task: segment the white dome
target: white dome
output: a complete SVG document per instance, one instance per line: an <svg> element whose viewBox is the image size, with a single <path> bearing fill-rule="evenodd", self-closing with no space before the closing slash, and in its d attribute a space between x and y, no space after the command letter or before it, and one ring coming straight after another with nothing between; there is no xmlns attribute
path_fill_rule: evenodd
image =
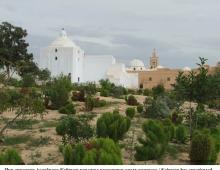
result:
<svg viewBox="0 0 220 170"><path fill-rule="evenodd" d="M54 41L52 42L50 46L57 47L76 47L75 43L67 37L67 35L64 29L62 29L62 30L59 37Z"/></svg>
<svg viewBox="0 0 220 170"><path fill-rule="evenodd" d="M185 67L181 70L186 71L191 71L191 68L187 67Z"/></svg>
<svg viewBox="0 0 220 170"><path fill-rule="evenodd" d="M130 63L130 67L144 67L144 63L140 60L136 59L133 59Z"/></svg>

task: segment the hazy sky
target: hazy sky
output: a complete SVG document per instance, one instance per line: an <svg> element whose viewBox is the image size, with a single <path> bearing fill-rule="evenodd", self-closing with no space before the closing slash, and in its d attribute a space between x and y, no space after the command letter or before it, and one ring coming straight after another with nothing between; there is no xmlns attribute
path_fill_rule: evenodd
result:
<svg viewBox="0 0 220 170"><path fill-rule="evenodd" d="M61 28L65 28L69 36L88 54L112 54L121 62L127 63L133 58L138 58L144 61L146 65L149 65L149 58L152 52L153 48L156 48L160 57L160 64L164 66L171 67L195 66L199 56L207 58L209 64L213 65L220 60L220 0L0 0L0 21L7 21L13 24L24 27L29 32L28 41L30 44L30 50L38 57L40 48L46 46L58 36Z"/></svg>

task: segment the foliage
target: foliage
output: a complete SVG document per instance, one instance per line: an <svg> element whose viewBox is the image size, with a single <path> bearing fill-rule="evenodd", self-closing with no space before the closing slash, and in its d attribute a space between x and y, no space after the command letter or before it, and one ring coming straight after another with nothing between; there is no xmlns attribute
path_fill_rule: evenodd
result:
<svg viewBox="0 0 220 170"><path fill-rule="evenodd" d="M176 129L176 133L175 137L176 135L176 140L181 143L185 143L185 142L187 138L187 131L185 127L186 126L180 125L178 125Z"/></svg>
<svg viewBox="0 0 220 170"><path fill-rule="evenodd" d="M139 104L137 107L137 111L138 113L142 113L143 111L143 105Z"/></svg>
<svg viewBox="0 0 220 170"><path fill-rule="evenodd" d="M105 100L101 100L98 98L94 98L94 107L102 107L107 105L107 102Z"/></svg>
<svg viewBox="0 0 220 170"><path fill-rule="evenodd" d="M173 123L177 125L177 124L181 124L183 120L182 112L178 109L175 109L171 115L171 119Z"/></svg>
<svg viewBox="0 0 220 170"><path fill-rule="evenodd" d="M156 97L160 96L164 95L165 91L165 89L163 85L161 84L158 85L152 88L152 94L154 98L158 98Z"/></svg>
<svg viewBox="0 0 220 170"><path fill-rule="evenodd" d="M145 137L139 138L139 142L141 145L135 147L136 151L135 156L136 160L141 161L151 160L160 158L164 153L166 149L168 141L168 139L166 136L166 134L162 124L158 121L154 120L149 120L145 122L144 123L142 127L142 128L145 134Z"/></svg>
<svg viewBox="0 0 220 170"><path fill-rule="evenodd" d="M144 89L143 91L143 95L146 96L151 96L152 94L152 90L148 89Z"/></svg>
<svg viewBox="0 0 220 170"><path fill-rule="evenodd" d="M170 110L168 106L167 107L167 103L163 100L163 98L158 97L157 99L147 98L145 99L144 106L144 111L143 113L145 117L154 118L164 118L168 117L169 113L170 115Z"/></svg>
<svg viewBox="0 0 220 170"><path fill-rule="evenodd" d="M216 127L218 123L217 115L215 113L209 112L198 112L197 115L197 126L201 128L207 128Z"/></svg>
<svg viewBox="0 0 220 170"><path fill-rule="evenodd" d="M171 120L167 118L166 120L165 118L162 122L162 123L164 127L164 131L166 132L168 140L171 141L172 141L172 140L175 136L175 127L171 121Z"/></svg>
<svg viewBox="0 0 220 170"><path fill-rule="evenodd" d="M197 133L193 135L191 144L190 149L190 159L192 163L197 164L206 164L215 163L216 159L215 160L216 156L215 156L216 154L215 145L213 140L210 134L202 132L197 132Z"/></svg>
<svg viewBox="0 0 220 170"><path fill-rule="evenodd" d="M59 112L63 114L75 114L76 112L74 104L70 103L64 106L59 109Z"/></svg>
<svg viewBox="0 0 220 170"><path fill-rule="evenodd" d="M85 102L85 107L86 111L92 111L95 105L95 101L94 100L91 96L87 96Z"/></svg>
<svg viewBox="0 0 220 170"><path fill-rule="evenodd" d="M29 88L22 88L20 91L12 89L1 89L0 92L0 98L2 98L1 102L2 101L5 101L0 104L0 111L4 111L5 110L10 109L15 111L15 117L11 120L7 122L5 126L3 126L0 132L0 136L2 135L6 128L7 129L11 125L19 118L25 119L27 116L32 115L32 116L41 115L44 113L45 109L42 97L40 93L33 89Z"/></svg>
<svg viewBox="0 0 220 170"><path fill-rule="evenodd" d="M130 107L126 109L126 116L127 116L132 119L134 117L136 110L134 109L136 108Z"/></svg>
<svg viewBox="0 0 220 170"><path fill-rule="evenodd" d="M93 136L93 130L90 126L86 120L77 118L76 117L68 116L63 116L59 121L57 127L56 125L56 130L57 134L63 136L63 142L65 143L69 141L70 142L74 141L78 141L86 139L88 139Z"/></svg>
<svg viewBox="0 0 220 170"><path fill-rule="evenodd" d="M130 95L128 96L126 101L128 105L133 106L137 106L138 104L137 99L134 97L136 96Z"/></svg>
<svg viewBox="0 0 220 170"><path fill-rule="evenodd" d="M100 137L107 137L111 138L115 141L117 141L121 139L128 130L130 126L130 119L128 118L123 116L116 112L112 113L105 113L98 119L96 127L96 132L99 138Z"/></svg>
<svg viewBox="0 0 220 170"><path fill-rule="evenodd" d="M77 144L73 147L69 145L66 145L64 149L64 164L71 165L115 165L122 164L121 154L120 147L112 140L108 138L99 138L84 144L78 143L80 144Z"/></svg>
<svg viewBox="0 0 220 170"><path fill-rule="evenodd" d="M58 78L53 78L52 81L48 82L44 87L43 89L43 93L44 93L46 97L48 97L52 104L51 107L54 109L58 109L63 106L65 106L68 102L69 98L69 94L71 90L72 86L70 79L66 76L60 75L62 76L56 77Z"/></svg>
<svg viewBox="0 0 220 170"><path fill-rule="evenodd" d="M8 149L4 152L6 153L0 153L0 165L20 165L24 164L21 157L15 149L9 148L11 149Z"/></svg>
<svg viewBox="0 0 220 170"><path fill-rule="evenodd" d="M72 94L72 98L71 96L72 101L77 101L84 102L85 100L85 91L83 90L79 90L81 91L73 91Z"/></svg>

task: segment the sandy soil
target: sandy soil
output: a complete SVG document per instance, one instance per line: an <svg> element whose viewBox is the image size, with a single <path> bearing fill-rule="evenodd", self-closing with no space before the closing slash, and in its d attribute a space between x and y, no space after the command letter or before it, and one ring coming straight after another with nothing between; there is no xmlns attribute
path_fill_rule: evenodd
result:
<svg viewBox="0 0 220 170"><path fill-rule="evenodd" d="M59 146L62 140L61 137L56 134L55 128L55 124L59 119L62 115L58 111L54 110L48 110L46 114L42 117L38 117L34 118L39 121L29 129L7 129L5 134L7 137L24 136L29 136L30 139L24 143L7 146L0 143L0 150L4 150L5 148L12 147L16 148L20 152L25 164L63 164L63 156L59 150ZM166 154L162 161L146 161L142 162L134 161L134 147L137 143L137 138L143 134L141 128L141 124L146 120L137 115L132 121L132 125L130 129L125 136L123 141L119 143L124 146L122 150L123 160L123 164L189 164L189 160L188 153L184 152L179 153L175 159L167 154ZM112 103L111 105L104 107L99 108L95 108L93 111L96 116L91 122L91 125L95 127L96 121L102 114L106 112L110 112L117 108L123 116L127 107L124 99L117 99L109 97L100 97L100 98ZM82 111L84 106L82 102L77 102L77 114L87 114ZM14 112L5 112L0 116L3 118L10 119L14 117ZM48 141L37 146L33 145L33 140L41 139L42 138ZM135 95L139 103L143 103L145 96ZM4 126L4 121L0 121L0 127ZM220 163L220 157L217 162Z"/></svg>

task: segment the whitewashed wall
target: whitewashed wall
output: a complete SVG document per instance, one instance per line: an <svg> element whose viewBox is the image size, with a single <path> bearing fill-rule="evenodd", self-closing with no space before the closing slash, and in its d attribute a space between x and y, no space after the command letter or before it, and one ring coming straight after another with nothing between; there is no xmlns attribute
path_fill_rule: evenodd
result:
<svg viewBox="0 0 220 170"><path fill-rule="evenodd" d="M109 55L86 55L84 59L84 80L85 82L89 81L93 81L97 82L101 79L103 79L107 78L106 73L109 68L114 64L115 64L115 58L113 56Z"/></svg>

